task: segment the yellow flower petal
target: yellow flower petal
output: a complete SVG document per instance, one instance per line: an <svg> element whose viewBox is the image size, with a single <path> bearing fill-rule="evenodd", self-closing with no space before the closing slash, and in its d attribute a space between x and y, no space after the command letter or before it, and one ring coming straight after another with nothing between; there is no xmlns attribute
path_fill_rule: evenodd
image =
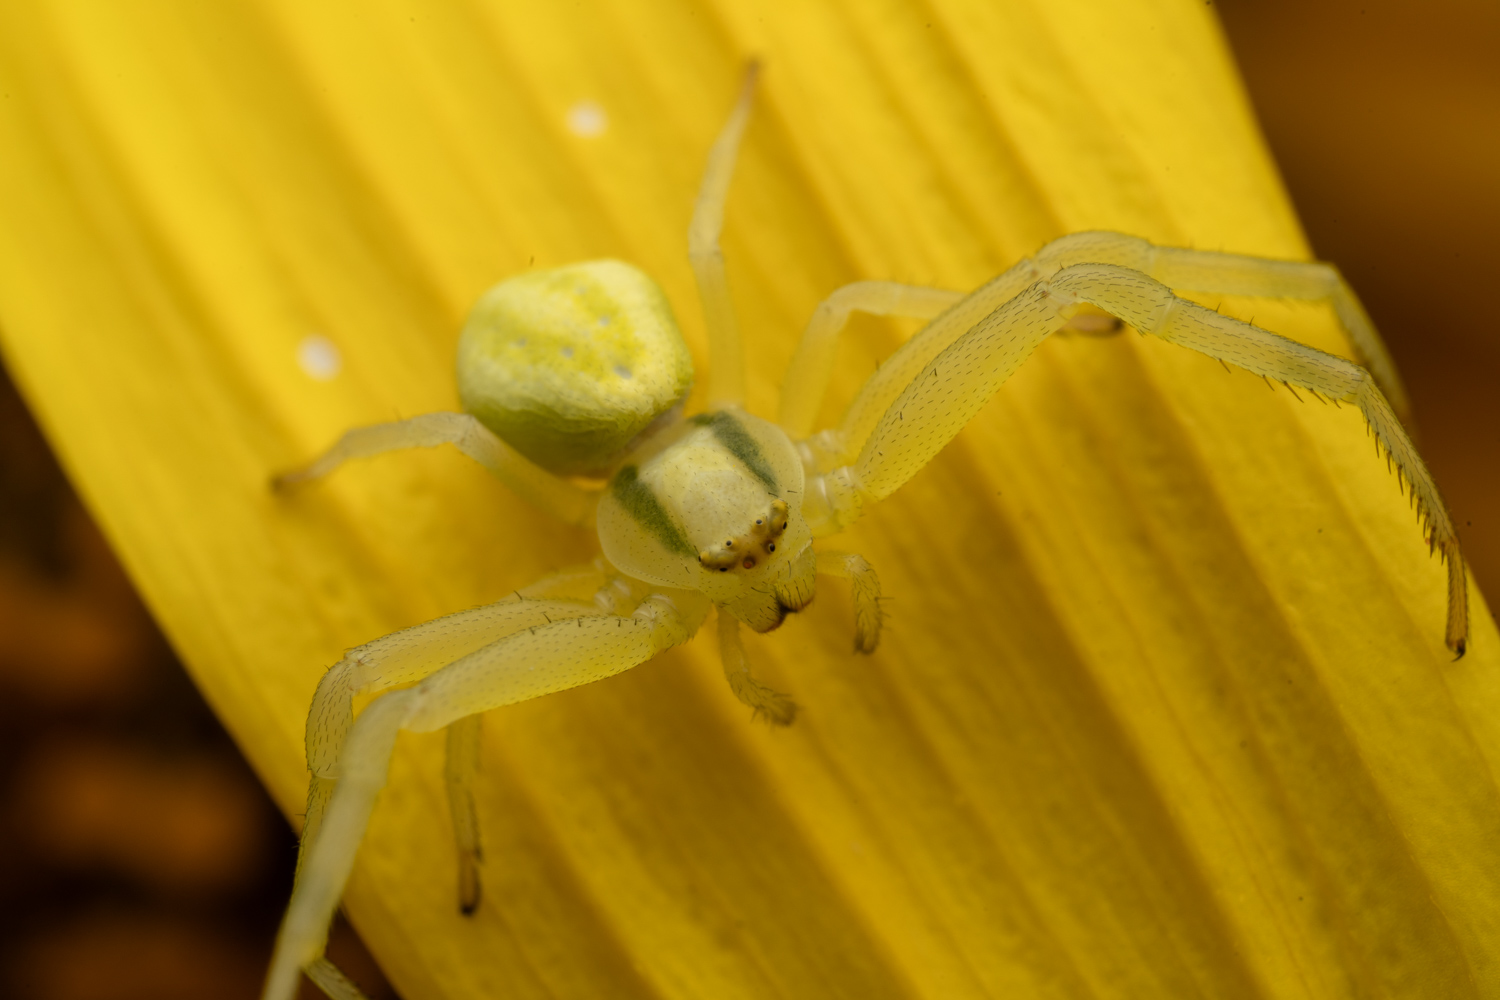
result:
<svg viewBox="0 0 1500 1000"><path fill-rule="evenodd" d="M1453 664L1442 647L1444 578L1353 410L1318 406L1165 344L1124 338L1050 342L930 467L849 533L892 597L884 647L870 660L850 654L851 604L840 587L750 649L762 675L805 707L789 732L753 725L726 689L707 638L611 681L489 715L482 792L486 901L473 919L459 917L438 737L403 737L346 899L353 919L404 996L767 997L1481 996L1499 993L1500 639L1477 594L1470 656ZM504 593L593 551L588 535L556 527L449 452L369 461L287 501L270 495L268 475L307 458L347 427L456 405L451 355L466 308L493 281L528 268L613 255L642 265L665 285L702 365L702 330L684 250L696 175L749 55L765 59L764 85L730 201L725 248L751 354L751 407L768 414L797 332L819 298L844 281L876 277L968 288L1056 234L1087 227L1123 229L1158 241L1293 257L1306 252L1207 7L1184 0L717 4L212 4L7 4L0 13L0 314L8 364L196 679L290 814L304 794L301 726L315 681L346 646ZM1225 301L1224 307L1331 350L1343 343L1322 310ZM843 400L900 335L892 325L856 323L835 392Z"/></svg>

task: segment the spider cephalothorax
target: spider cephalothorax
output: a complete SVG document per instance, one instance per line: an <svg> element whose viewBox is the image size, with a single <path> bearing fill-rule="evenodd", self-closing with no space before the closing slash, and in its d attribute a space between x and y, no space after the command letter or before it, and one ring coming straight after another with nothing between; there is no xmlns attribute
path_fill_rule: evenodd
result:
<svg viewBox="0 0 1500 1000"><path fill-rule="evenodd" d="M879 581L862 556L814 547L814 539L836 534L921 471L1049 334L1064 330L1109 335L1126 326L1358 408L1407 485L1449 574L1447 645L1461 656L1467 640L1466 579L1451 518L1397 415L1402 399L1394 368L1351 290L1329 266L1160 247L1117 233L1083 232L1060 238L968 295L886 282L860 282L838 290L817 310L788 369L776 424L745 411L742 354L717 241L729 178L749 107L753 73L711 155L689 234L689 252L703 301L712 364L707 413L679 420L693 376L689 355L659 288L638 269L613 260L526 274L497 286L477 306L461 341L458 376L467 413L437 413L351 432L306 470L279 478L281 485L325 475L347 459L405 447L451 443L495 472L512 490L573 524L596 527L602 556L591 565L557 573L496 604L451 615L360 646L327 672L314 698L307 729L310 787L299 880L277 946L265 997L290 1000L302 969L334 997L359 994L321 954L326 933L400 730L449 730L447 778L460 856L460 906L467 914L479 903L478 829L470 787L477 767L479 712L607 677L690 639L716 611L719 646L730 687L739 699L776 725L792 722L797 706L753 677L738 628L767 632L812 601L818 574L848 579L853 593L856 650L871 653L880 638ZM1324 301L1335 309L1367 369L1178 298L1173 289ZM853 310L934 320L897 350L862 386L837 426L814 433L843 321ZM405 686L374 698L351 726L353 697ZM572 474L606 480L602 488L580 486Z"/></svg>

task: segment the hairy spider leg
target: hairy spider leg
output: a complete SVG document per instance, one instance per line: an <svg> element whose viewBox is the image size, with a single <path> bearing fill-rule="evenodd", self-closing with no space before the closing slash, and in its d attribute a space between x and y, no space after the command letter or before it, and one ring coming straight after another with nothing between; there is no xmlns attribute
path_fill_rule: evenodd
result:
<svg viewBox="0 0 1500 1000"><path fill-rule="evenodd" d="M744 405L746 383L744 353L719 242L729 186L751 108L759 67L753 60L748 67L736 104L711 149L689 227L689 259L699 291L708 338L709 360L708 404L711 409Z"/></svg>
<svg viewBox="0 0 1500 1000"><path fill-rule="evenodd" d="M834 533L856 520L865 506L885 498L930 461L982 407L1046 337L1061 328L1080 305L1092 305L1147 333L1270 378L1358 405L1378 441L1409 485L1432 547L1447 562L1449 611L1445 640L1461 656L1467 641L1467 582L1452 520L1424 463L1371 374L1358 365L1177 297L1165 284L1129 267L1101 264L1075 264L1035 282L972 325L920 369L880 417L852 463L810 479L804 512L816 537ZM937 322L968 309L962 302ZM987 299L989 285L970 297Z"/></svg>
<svg viewBox="0 0 1500 1000"><path fill-rule="evenodd" d="M342 894L379 791L384 785L398 731L431 732L491 709L600 680L637 665L692 637L706 618L710 603L699 594L683 591L650 593L630 614L579 617L524 629L477 649L435 671L411 688L380 695L354 721L335 763L339 779L326 808L319 833L312 842L277 939L263 1000L293 1000L302 969L321 976L327 969L321 959L330 920Z"/></svg>
<svg viewBox="0 0 1500 1000"><path fill-rule="evenodd" d="M578 487L536 465L499 438L472 415L438 411L395 422L348 430L333 447L304 468L273 478L273 487L280 489L326 476L347 461L404 449L451 444L490 471L518 496L569 524L591 527L598 494Z"/></svg>
<svg viewBox="0 0 1500 1000"><path fill-rule="evenodd" d="M1448 616L1444 643L1461 657L1465 651L1469 627L1466 572L1453 519L1415 445L1372 373L1352 362L1311 348L1177 297L1161 282L1128 268L1088 263L1063 269L1051 281L1053 296L1076 297L1123 319L1135 328L1266 377L1307 388L1330 398L1355 404L1409 489L1430 546L1446 563L1448 575Z"/></svg>
<svg viewBox="0 0 1500 1000"><path fill-rule="evenodd" d="M851 463L891 404L935 357L985 317L1039 279L1050 277L1063 267L1081 263L1115 264L1146 273L1169 287L1198 292L1257 296L1330 302L1361 359L1370 363L1378 385L1397 401L1397 412L1405 416L1405 394L1389 355L1356 297L1334 268L1327 264L1280 261L1243 255L1160 247L1139 238L1111 232L1084 232L1058 238L969 294L898 348L863 385L835 428L822 431L810 438L821 472Z"/></svg>
<svg viewBox="0 0 1500 1000"><path fill-rule="evenodd" d="M612 610L612 601L599 599L610 578L602 563L553 573L497 603L470 609L404 629L347 651L342 660L326 672L314 695L306 725L305 750L311 776L299 854L299 871L320 826L324 810L338 780L337 760L352 721L352 702L357 696L420 680L441 666L516 631L544 623ZM445 768L459 854L460 910L471 913L478 901L478 834L470 789L477 764L477 722L471 736L449 733L448 758ZM586 593L595 593L595 603L558 599Z"/></svg>
<svg viewBox="0 0 1500 1000"><path fill-rule="evenodd" d="M1331 306L1354 347L1356 361L1370 372L1404 423L1410 427L1409 401L1388 350L1351 287L1333 264L1282 260L1232 253L1159 246L1141 238L1118 233L1093 231L1071 234L1048 243L1032 260L1043 277L1063 267L1084 263L1115 264L1142 272L1173 289L1216 294L1322 302Z"/></svg>
<svg viewBox="0 0 1500 1000"><path fill-rule="evenodd" d="M883 623L883 614L879 604L881 592L879 578L866 559L861 555L834 550L825 550L817 552L817 570L819 574L850 580L855 614L855 651L866 654L873 653L878 644Z"/></svg>
<svg viewBox="0 0 1500 1000"><path fill-rule="evenodd" d="M835 363L838 340L852 312L930 320L940 317L969 297L965 293L933 287L882 281L861 281L838 288L817 307L798 344L784 376L777 423L795 440L805 442L807 454L822 471L841 463L827 464L830 450L839 451L841 439L835 431L812 433ZM1118 333L1120 324L1112 317L1077 315L1060 332L1076 331L1096 335ZM944 322L943 330L953 328L960 320ZM1109 327L1101 327L1099 320L1109 320Z"/></svg>

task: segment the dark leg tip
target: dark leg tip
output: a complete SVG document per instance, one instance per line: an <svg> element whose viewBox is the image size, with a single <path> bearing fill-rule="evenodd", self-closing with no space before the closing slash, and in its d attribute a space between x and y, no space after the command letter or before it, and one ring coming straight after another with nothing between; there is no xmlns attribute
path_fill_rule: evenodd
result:
<svg viewBox="0 0 1500 1000"><path fill-rule="evenodd" d="M474 856L466 855L461 859L459 887L459 911L465 917L471 916L478 908L482 896L480 879Z"/></svg>

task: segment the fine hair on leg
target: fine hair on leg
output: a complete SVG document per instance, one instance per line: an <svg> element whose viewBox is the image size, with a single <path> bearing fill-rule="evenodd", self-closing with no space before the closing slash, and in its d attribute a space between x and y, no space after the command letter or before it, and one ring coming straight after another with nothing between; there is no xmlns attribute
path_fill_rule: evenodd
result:
<svg viewBox="0 0 1500 1000"><path fill-rule="evenodd" d="M1461 657L1466 648L1468 629L1467 580L1454 525L1428 470L1373 376L1354 362L1312 348L1178 297L1166 285L1139 271L1117 265L1087 263L1070 265L1028 287L974 323L923 366L882 413L852 463L808 479L805 513L816 536L831 534L856 521L865 506L886 497L928 463L982 407L1046 337L1066 324L1081 304L1095 307L1147 333L1273 380L1356 405L1415 503L1430 548L1445 560L1448 572L1448 620L1444 642ZM967 300L947 312L929 330L972 307ZM994 281L969 297L987 303Z"/></svg>

